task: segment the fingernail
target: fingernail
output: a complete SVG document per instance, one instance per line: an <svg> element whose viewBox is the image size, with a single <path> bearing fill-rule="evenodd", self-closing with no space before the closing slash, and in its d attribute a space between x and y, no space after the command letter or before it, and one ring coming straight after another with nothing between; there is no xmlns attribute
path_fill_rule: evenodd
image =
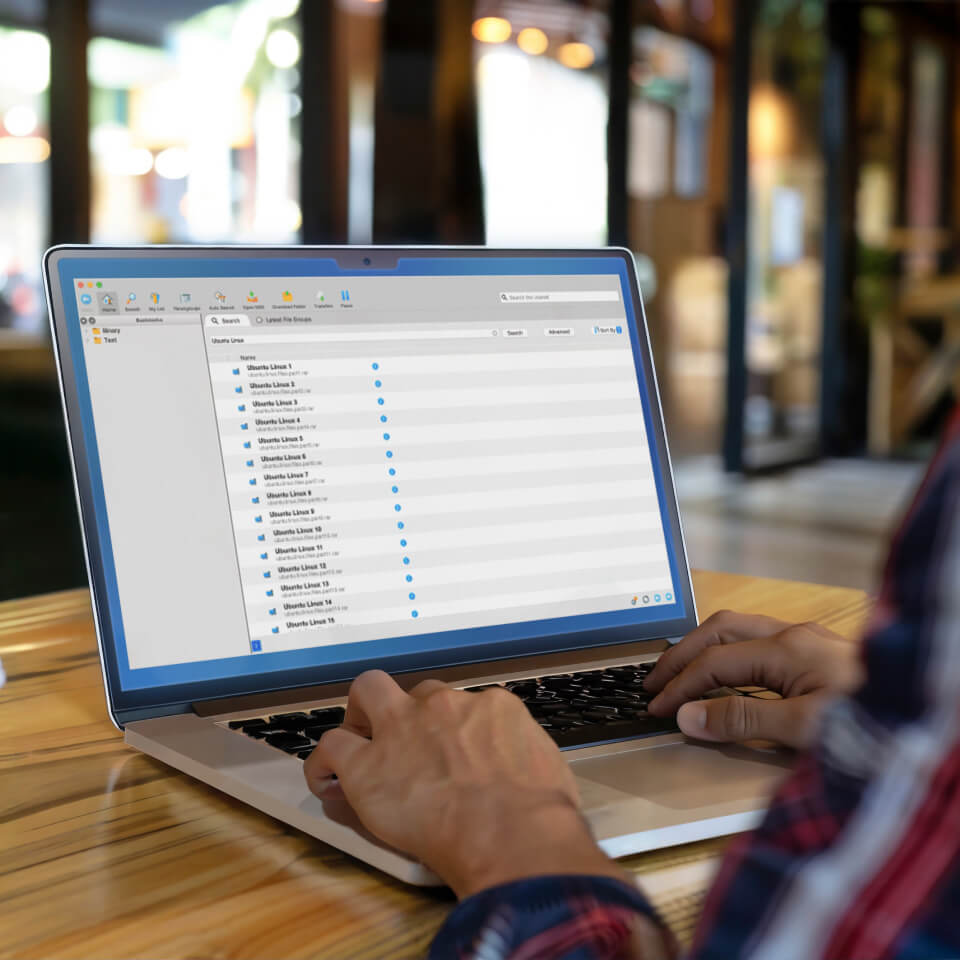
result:
<svg viewBox="0 0 960 960"><path fill-rule="evenodd" d="M686 704L685 719L689 719L689 727L701 730L706 729L707 717L707 712L704 706L697 704Z"/></svg>

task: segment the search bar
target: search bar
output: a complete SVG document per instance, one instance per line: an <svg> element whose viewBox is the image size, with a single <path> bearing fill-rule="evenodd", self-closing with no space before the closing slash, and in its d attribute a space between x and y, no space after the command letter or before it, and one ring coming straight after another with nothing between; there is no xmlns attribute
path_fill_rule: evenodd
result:
<svg viewBox="0 0 960 960"><path fill-rule="evenodd" d="M302 343L323 343L412 340L442 340L485 339L494 338L500 335L498 329L476 329L474 330L399 330L395 331L383 330L363 330L336 332L308 332L292 331L288 334L252 334L248 336L234 336L220 340L213 335L210 342L215 345L219 343L244 343L252 345Z"/></svg>
<svg viewBox="0 0 960 960"><path fill-rule="evenodd" d="M210 327L250 326L249 316L243 315L220 314L211 314L206 317L205 326Z"/></svg>
<svg viewBox="0 0 960 960"><path fill-rule="evenodd" d="M513 304L581 302L619 302L619 292L615 290L594 290L592 291L507 291L499 293L500 302Z"/></svg>

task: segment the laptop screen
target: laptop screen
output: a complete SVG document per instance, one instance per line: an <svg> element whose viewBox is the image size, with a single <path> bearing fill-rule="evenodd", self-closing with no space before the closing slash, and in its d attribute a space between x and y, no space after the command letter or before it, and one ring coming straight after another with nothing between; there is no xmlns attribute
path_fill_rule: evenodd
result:
<svg viewBox="0 0 960 960"><path fill-rule="evenodd" d="M249 251L225 259L133 258L61 259L60 282L79 421L89 487L121 689L131 690L345 664L364 667L412 654L464 662L496 643L535 651L538 638L681 619L690 614L664 491L670 480L652 434L657 402L641 361L646 339L638 325L624 258L403 258L394 270L342 271L332 259L259 259Z"/></svg>

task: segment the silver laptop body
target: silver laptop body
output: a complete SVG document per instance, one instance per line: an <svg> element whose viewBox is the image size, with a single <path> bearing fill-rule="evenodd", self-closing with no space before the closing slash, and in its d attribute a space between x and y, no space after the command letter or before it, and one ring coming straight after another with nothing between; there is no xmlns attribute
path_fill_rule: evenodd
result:
<svg viewBox="0 0 960 960"><path fill-rule="evenodd" d="M438 884L431 870L368 835L347 807L315 798L305 786L300 753L251 734L258 721L343 705L350 680L365 669L385 668L407 687L430 675L464 688L647 663L697 622L640 292L629 251L395 247L55 247L45 256L45 277L109 712L130 745L411 884ZM754 824L788 761L782 753L690 743L678 731L639 736L610 735L567 749L589 821L602 848L612 857L737 832Z"/></svg>

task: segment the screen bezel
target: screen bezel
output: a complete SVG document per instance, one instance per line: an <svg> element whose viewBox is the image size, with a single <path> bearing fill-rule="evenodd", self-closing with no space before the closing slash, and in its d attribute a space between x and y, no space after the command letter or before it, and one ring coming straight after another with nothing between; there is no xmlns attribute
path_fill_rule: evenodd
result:
<svg viewBox="0 0 960 960"><path fill-rule="evenodd" d="M697 618L645 315L632 254L623 248L546 250L463 247L211 246L132 246L66 246L53 247L44 257L44 272L51 322L98 641L109 709L118 726L131 719L184 712L195 702L346 681L374 666L392 673L402 673L621 644L625 642L655 640L684 634L696 625ZM100 535L96 521L87 446L79 421L80 400L67 329L67 315L59 269L64 260L119 259L183 259L186 254L192 259L333 259L341 270L357 275L396 268L399 258L556 259L610 258L623 263L638 329L639 359L646 387L656 453L662 468L661 490L679 576L676 591L685 616L643 624L591 629L537 637L535 642L501 641L470 646L338 664L306 667L213 680L125 690L121 684Z"/></svg>

